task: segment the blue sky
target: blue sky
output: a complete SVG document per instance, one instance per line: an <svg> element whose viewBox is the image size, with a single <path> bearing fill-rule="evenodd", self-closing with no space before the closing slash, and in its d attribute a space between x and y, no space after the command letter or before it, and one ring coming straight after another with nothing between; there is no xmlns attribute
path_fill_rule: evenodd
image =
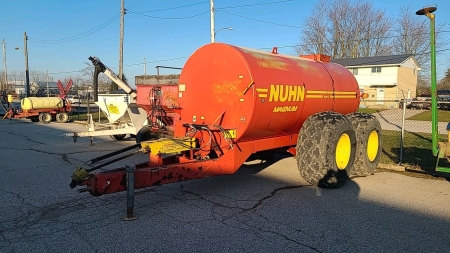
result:
<svg viewBox="0 0 450 253"><path fill-rule="evenodd" d="M0 35L6 41L7 64L8 72L24 70L24 52L13 50L17 46L24 48L23 33L28 32L29 69L44 72L48 71L54 80L81 75L78 71L85 67L89 56L96 56L117 73L119 61L120 0L40 0L14 0L3 4L0 19ZM130 84L134 84L134 76L144 74L144 57L146 58L147 74L156 74L155 65L182 67L188 56L201 46L210 42L210 27L209 0L178 0L154 1L124 0L126 9L124 34L124 72L129 80ZM215 0L215 29L233 27L233 30L221 30L216 35L216 42L222 42L251 48L269 50L275 46L281 47L279 53L291 54L295 51L290 47L298 43L304 21L317 1L291 0ZM374 7L384 9L390 15L396 15L401 6L410 3L415 11L427 5L436 4L438 9L435 14L437 25L442 25L443 30L450 31L450 1L446 0L419 1L401 0L378 0L373 2ZM442 78L446 69L450 67L450 45L446 45L448 50L437 54L438 78ZM445 32L441 39L450 40L450 32ZM164 70L160 73L178 73L173 70Z"/></svg>

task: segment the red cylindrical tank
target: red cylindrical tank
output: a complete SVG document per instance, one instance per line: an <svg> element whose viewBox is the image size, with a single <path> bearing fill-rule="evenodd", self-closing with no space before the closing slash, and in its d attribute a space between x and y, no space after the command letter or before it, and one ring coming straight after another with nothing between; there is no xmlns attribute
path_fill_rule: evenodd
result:
<svg viewBox="0 0 450 253"><path fill-rule="evenodd" d="M221 125L224 129L237 129L236 141L244 141L290 134L298 134L303 122L312 114L323 111L336 111L344 114L356 111L359 105L359 90L357 82L353 75L344 67L334 63L259 51L220 43L211 43L200 48L190 56L182 70L179 82L178 102L181 108L181 123ZM185 134L175 132L176 136Z"/></svg>

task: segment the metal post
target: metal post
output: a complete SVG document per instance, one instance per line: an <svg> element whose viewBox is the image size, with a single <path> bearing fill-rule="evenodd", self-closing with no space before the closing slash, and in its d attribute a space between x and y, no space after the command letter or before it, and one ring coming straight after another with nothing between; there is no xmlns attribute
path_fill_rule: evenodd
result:
<svg viewBox="0 0 450 253"><path fill-rule="evenodd" d="M428 12L427 16L430 20L430 27L431 49L431 82L432 104L432 142L433 148L432 146L433 155L437 157L438 151L438 143L439 139L438 132L437 98L436 70L436 66L435 35L435 15Z"/></svg>
<svg viewBox="0 0 450 253"><path fill-rule="evenodd" d="M122 219L125 221L129 221L136 220L138 217L134 215L134 177L135 167L133 166L126 166L127 173L126 174L127 194L127 215Z"/></svg>
<svg viewBox="0 0 450 253"><path fill-rule="evenodd" d="M211 43L214 43L215 41L214 20L214 0L210 0L210 10L211 22L210 20L211 26Z"/></svg>
<svg viewBox="0 0 450 253"><path fill-rule="evenodd" d="M399 165L401 165L403 157L404 139L405 124L406 114L406 108L408 101L409 103L409 98L408 100L405 98L403 90L402 89L403 103L403 107L402 120L401 135L400 150L399 161ZM408 91L409 93L409 90Z"/></svg>
<svg viewBox="0 0 450 253"><path fill-rule="evenodd" d="M49 97L49 87L48 80L49 82L48 78L49 80L48 73L48 69L47 71L46 80L46 84L47 88L46 86L47 90L47 97Z"/></svg>
<svg viewBox="0 0 450 253"><path fill-rule="evenodd" d="M121 11L120 28L120 32L119 59L119 71L118 76L122 81L123 79L123 44L124 26L124 19L125 11L124 4L124 0L122 0L121 3Z"/></svg>
<svg viewBox="0 0 450 253"><path fill-rule="evenodd" d="M26 92L25 96L28 97L30 96L30 90L29 75L28 58L27 40L27 36L25 31L24 33L24 48L25 64L26 70L25 74L26 80Z"/></svg>
<svg viewBox="0 0 450 253"><path fill-rule="evenodd" d="M3 90L7 90L8 88L8 84L7 71L6 54L6 48L4 38L2 42L3 44L3 49L4 63L4 67L5 71L4 75L5 79L5 84L4 88L2 84L2 87L0 87L0 91L3 88L5 89Z"/></svg>
<svg viewBox="0 0 450 253"><path fill-rule="evenodd" d="M435 43L436 45L435 38L435 14L431 14L438 9L434 6L428 6L416 12L416 15L424 15L430 19L430 38L431 60L431 91L432 99L431 103L432 119L432 152L434 156L437 156L439 151L438 144L439 146L438 125L437 102L437 96L436 73L436 56Z"/></svg>

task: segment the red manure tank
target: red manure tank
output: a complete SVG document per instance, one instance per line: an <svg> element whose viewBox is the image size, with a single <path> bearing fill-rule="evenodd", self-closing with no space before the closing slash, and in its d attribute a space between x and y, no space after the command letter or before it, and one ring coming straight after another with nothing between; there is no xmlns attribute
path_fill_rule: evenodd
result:
<svg viewBox="0 0 450 253"><path fill-rule="evenodd" d="M328 188L341 187L349 177L370 175L375 171L381 156L382 137L380 124L374 115L357 112L361 98L357 81L347 69L340 65L330 62L330 57L323 55L310 55L298 57L277 54L276 47L271 53L220 43L213 43L201 47L191 55L183 67L177 85L167 90L162 85L157 93L154 87L138 86L137 99L139 105L147 110L153 121L165 123L143 127L137 137L141 151L149 154L149 161L135 165L134 187L137 188L233 173L249 159L258 158L268 159L281 150L294 156L301 176L312 185ZM98 195L127 190L123 180L130 171L121 168L105 173L89 174L89 170L79 169L73 173L71 185L85 185L91 194ZM159 133L163 130L170 134L160 138L144 138ZM170 119L165 120L164 115L169 115ZM163 129L153 127L162 125Z"/></svg>
<svg viewBox="0 0 450 253"><path fill-rule="evenodd" d="M298 134L303 122L314 113L326 111L332 111L344 114L356 111L359 105L359 90L357 82L352 74L341 65L329 62L329 57L318 55L302 57L295 57L259 51L220 43L213 43L204 46L197 50L188 60L183 68L179 82L179 95L178 102L182 109L182 121L197 124L213 124L221 116L221 127L237 130L236 142L282 135ZM322 57L317 60L306 58Z"/></svg>

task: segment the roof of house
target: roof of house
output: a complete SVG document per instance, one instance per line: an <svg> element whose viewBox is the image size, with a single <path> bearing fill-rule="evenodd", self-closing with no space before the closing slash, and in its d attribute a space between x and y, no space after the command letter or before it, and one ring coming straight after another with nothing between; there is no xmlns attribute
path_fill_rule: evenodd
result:
<svg viewBox="0 0 450 253"><path fill-rule="evenodd" d="M48 87L51 88L58 88L57 82L51 81L48 82ZM40 86L38 87L47 87L47 82L45 81L40 81L36 82L32 82L35 83L38 85Z"/></svg>
<svg viewBox="0 0 450 253"><path fill-rule="evenodd" d="M352 66L365 66L388 65L399 65L406 61L407 60L413 55L409 54L404 54L402 55L398 55L380 56L368 57L354 58L332 59L331 58L331 62L337 63L339 64L347 67Z"/></svg>

